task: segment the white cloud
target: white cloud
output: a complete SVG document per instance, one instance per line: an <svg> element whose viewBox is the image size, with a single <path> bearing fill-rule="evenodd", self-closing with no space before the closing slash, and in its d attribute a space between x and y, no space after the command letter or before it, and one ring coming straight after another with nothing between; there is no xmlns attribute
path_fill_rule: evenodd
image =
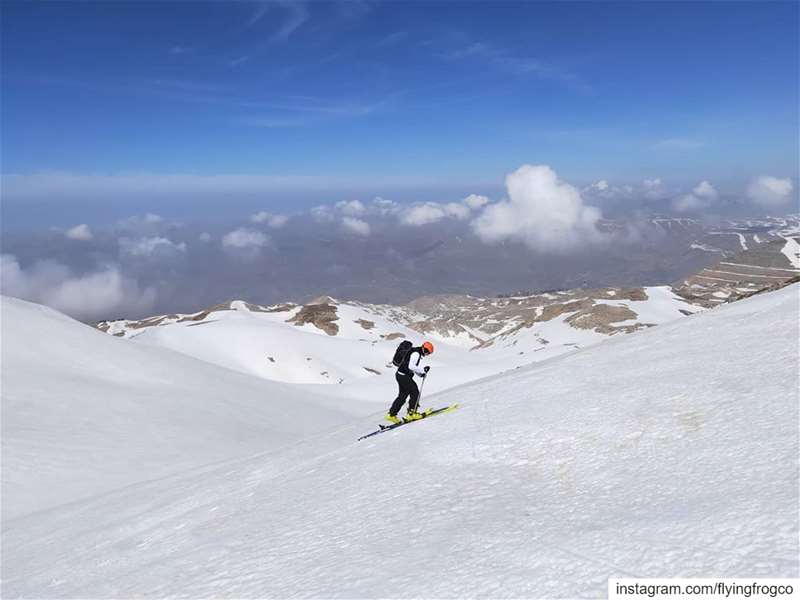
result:
<svg viewBox="0 0 800 600"><path fill-rule="evenodd" d="M646 179L642 182L643 194L646 199L651 200L663 200L667 198L669 194L660 177L651 179Z"/></svg>
<svg viewBox="0 0 800 600"><path fill-rule="evenodd" d="M701 211L710 208L717 202L719 195L717 191L709 182L704 180L693 189L691 193L680 196L672 201L672 206L675 211L683 213Z"/></svg>
<svg viewBox="0 0 800 600"><path fill-rule="evenodd" d="M443 210L446 215L460 220L467 219L470 215L470 208L466 205L458 203L448 203L443 205Z"/></svg>
<svg viewBox="0 0 800 600"><path fill-rule="evenodd" d="M477 210L489 203L489 198L481 195L471 194L461 201L468 206L472 210Z"/></svg>
<svg viewBox="0 0 800 600"><path fill-rule="evenodd" d="M693 190L693 194L698 197L713 201L718 198L718 192L708 181L704 180L696 186Z"/></svg>
<svg viewBox="0 0 800 600"><path fill-rule="evenodd" d="M83 241L88 241L93 239L93 234L90 229L88 225L84 224L80 224L70 229L65 232L65 236L70 239L74 240Z"/></svg>
<svg viewBox="0 0 800 600"><path fill-rule="evenodd" d="M747 191L747 195L750 200L756 204L763 207L777 207L790 200L793 189L793 185L792 180L788 178L782 179L770 176L759 176L752 181L748 186Z"/></svg>
<svg viewBox="0 0 800 600"><path fill-rule="evenodd" d="M606 200L627 198L630 194L630 190L625 186L620 187L615 185L610 184L607 180L603 179L596 182L582 189L581 194L590 199L599 199Z"/></svg>
<svg viewBox="0 0 800 600"><path fill-rule="evenodd" d="M673 210L681 213L696 212L705 208L706 208L706 204L702 199L697 197L692 194L685 194L673 199L672 206Z"/></svg>
<svg viewBox="0 0 800 600"><path fill-rule="evenodd" d="M290 217L286 215L273 215L270 219L268 223L270 227L275 229L283 227L288 222Z"/></svg>
<svg viewBox="0 0 800 600"><path fill-rule="evenodd" d="M336 208L345 215L352 216L358 216L362 215L366 212L366 208L363 203L357 200L350 201L341 201L336 203Z"/></svg>
<svg viewBox="0 0 800 600"><path fill-rule="evenodd" d="M119 241L120 249L122 253L132 256L143 257L175 255L179 253L185 253L187 245L183 242L177 244L166 238L157 237L145 237L136 239L122 238Z"/></svg>
<svg viewBox="0 0 800 600"><path fill-rule="evenodd" d="M276 215L265 211L261 211L250 216L250 221L259 224L266 224L270 227L275 229L283 227L288 221L289 217L285 215Z"/></svg>
<svg viewBox="0 0 800 600"><path fill-rule="evenodd" d="M426 203L412 207L403 214L400 219L403 224L413 226L419 226L434 223L440 221L446 216L445 210L438 204L434 203Z"/></svg>
<svg viewBox="0 0 800 600"><path fill-rule="evenodd" d="M250 216L250 221L254 223L259 223L257 224L263 223L269 220L272 216L270 212L261 211Z"/></svg>
<svg viewBox="0 0 800 600"><path fill-rule="evenodd" d="M325 205L314 206L310 211L310 214L315 221L319 223L329 223L333 221L334 217L330 207Z"/></svg>
<svg viewBox="0 0 800 600"><path fill-rule="evenodd" d="M545 165L526 165L505 177L509 199L487 206L479 217L472 221L472 226L477 235L486 243L494 243L506 240L519 240L534 249L544 251L564 251L588 242L600 239L601 235L596 226L601 216L599 209L585 205L578 189L560 180L552 169Z"/></svg>
<svg viewBox="0 0 800 600"><path fill-rule="evenodd" d="M240 228L226 234L222 239L222 245L224 249L257 250L269 244L270 240L269 236L261 232L244 228Z"/></svg>
<svg viewBox="0 0 800 600"><path fill-rule="evenodd" d="M281 20L277 18L271 19L273 25L277 25L277 30L273 32L269 38L271 42L286 42L292 34L306 22L309 18L308 7L302 2L296 2L276 1L278 2L263 3L259 4L244 28L249 28L263 19L268 12L272 12L276 9L284 11L285 19Z"/></svg>
<svg viewBox="0 0 800 600"><path fill-rule="evenodd" d="M440 58L449 61L474 61L515 77L535 77L559 82L581 93L591 93L591 87L574 73L567 71L552 63L546 63L539 58L516 55L504 49L485 42L465 40L466 44L439 54Z"/></svg>
<svg viewBox="0 0 800 600"><path fill-rule="evenodd" d="M602 179L584 187L580 190L584 201L592 203L596 202L602 206L612 207L616 204L620 206L624 203L633 203L639 202L643 199L650 201L663 201L675 195L664 184L661 178L656 178L645 179L639 183L624 183L616 184L606 179ZM636 207L630 204L631 209Z"/></svg>
<svg viewBox="0 0 800 600"><path fill-rule="evenodd" d="M206 243L212 241L212 237L210 233L206 232L204 232L199 235L199 240Z"/></svg>
<svg viewBox="0 0 800 600"><path fill-rule="evenodd" d="M148 213L142 216L132 216L121 220L117 222L117 227L122 230L129 233L135 233L141 235L153 234L164 229L164 219L160 216L152 213Z"/></svg>
<svg viewBox="0 0 800 600"><path fill-rule="evenodd" d="M646 179L642 182L642 186L646 189L651 189L662 186L662 180L659 178L654 178L652 179Z"/></svg>
<svg viewBox="0 0 800 600"><path fill-rule="evenodd" d="M342 223L345 229L362 236L369 236L371 232L370 224L365 221L354 217L342 217Z"/></svg>
<svg viewBox="0 0 800 600"><path fill-rule="evenodd" d="M449 217L461 220L468 219L471 213L470 207L467 204L454 202L444 204L432 202L427 202L422 204L418 204L404 210L400 214L400 220L402 224L413 226L420 226L435 223Z"/></svg>
<svg viewBox="0 0 800 600"><path fill-rule="evenodd" d="M400 215L401 223L412 226L420 226L435 223L449 217L460 220L469 219L472 210L477 210L489 203L489 198L473 194L466 197L460 202L439 203L435 202L428 202L415 205L402 211Z"/></svg>
<svg viewBox="0 0 800 600"><path fill-rule="evenodd" d="M379 197L375 197L372 201L372 207L371 205L372 212L375 212L383 216L395 213L400 209L397 203L393 201Z"/></svg>
<svg viewBox="0 0 800 600"><path fill-rule="evenodd" d="M80 319L93 320L131 315L138 316L150 310L155 302L155 290L151 288L140 289L136 281L123 276L118 267L112 264L96 272L75 276L66 265L53 261L39 261L27 270L21 268L15 256L5 254L0 257L0 281L2 285L2 293L47 305Z"/></svg>

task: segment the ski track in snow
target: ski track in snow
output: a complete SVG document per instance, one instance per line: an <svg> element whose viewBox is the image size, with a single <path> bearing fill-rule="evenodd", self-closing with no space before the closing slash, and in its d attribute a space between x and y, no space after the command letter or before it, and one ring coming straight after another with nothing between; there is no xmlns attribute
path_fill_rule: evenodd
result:
<svg viewBox="0 0 800 600"><path fill-rule="evenodd" d="M796 285L628 336L616 336L607 343L460 387L430 398L432 407L459 401L462 408L358 443L355 438L375 428L377 414L279 450L138 485L4 523L4 597L266 597L270 598L477 597L605 597L608 577L702 577L707 576L798 577L798 438L797 339L798 290Z"/></svg>

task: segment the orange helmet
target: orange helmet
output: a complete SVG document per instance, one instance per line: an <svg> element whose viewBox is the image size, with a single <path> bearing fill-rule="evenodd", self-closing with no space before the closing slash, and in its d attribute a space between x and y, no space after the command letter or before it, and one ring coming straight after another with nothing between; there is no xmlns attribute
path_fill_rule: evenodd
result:
<svg viewBox="0 0 800 600"><path fill-rule="evenodd" d="M434 347L432 343L428 341L427 341L422 344L422 348L425 352L425 354L432 354L434 351Z"/></svg>

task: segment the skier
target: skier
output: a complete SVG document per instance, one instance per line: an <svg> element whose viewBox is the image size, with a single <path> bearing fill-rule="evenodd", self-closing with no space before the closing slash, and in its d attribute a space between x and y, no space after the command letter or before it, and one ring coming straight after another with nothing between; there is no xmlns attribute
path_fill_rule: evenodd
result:
<svg viewBox="0 0 800 600"><path fill-rule="evenodd" d="M410 348L400 362L395 376L399 387L398 395L391 406L385 419L396 425L402 421L397 415L408 397L407 420L414 420L421 419L424 415L417 411L419 399L419 389L414 380L415 374L424 379L430 369L427 365L423 368L419 367L419 363L422 358L433 353L434 347L431 342L427 341L420 346Z"/></svg>

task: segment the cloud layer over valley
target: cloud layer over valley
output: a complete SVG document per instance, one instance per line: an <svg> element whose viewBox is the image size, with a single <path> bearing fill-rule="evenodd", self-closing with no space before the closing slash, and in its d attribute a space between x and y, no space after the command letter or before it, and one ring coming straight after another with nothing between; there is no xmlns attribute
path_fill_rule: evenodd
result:
<svg viewBox="0 0 800 600"><path fill-rule="evenodd" d="M368 301L402 303L430 293L468 293L487 296L519 290L539 290L622 284L663 284L691 272L719 254L688 251L702 233L702 221L682 222L683 233L654 225L653 216L708 217L734 207L741 211L791 209L795 191L791 179L768 176L757 177L737 196L706 179L685 188L655 177L632 184L604 179L582 186L567 180L548 165L524 165L507 175L503 191L444 196L444 200L402 201L394 199L333 194L334 200L309 208L275 210L264 198L256 209L238 209L235 203L225 202L225 218L195 221L191 212L179 219L151 212L126 216L106 224L89 221L87 212L71 216L72 224L65 228L43 226L34 231L7 231L3 238L3 293L50 304L82 319L140 317L153 312L188 312L237 297L262 304L287 300L303 301L324 294Z"/></svg>

